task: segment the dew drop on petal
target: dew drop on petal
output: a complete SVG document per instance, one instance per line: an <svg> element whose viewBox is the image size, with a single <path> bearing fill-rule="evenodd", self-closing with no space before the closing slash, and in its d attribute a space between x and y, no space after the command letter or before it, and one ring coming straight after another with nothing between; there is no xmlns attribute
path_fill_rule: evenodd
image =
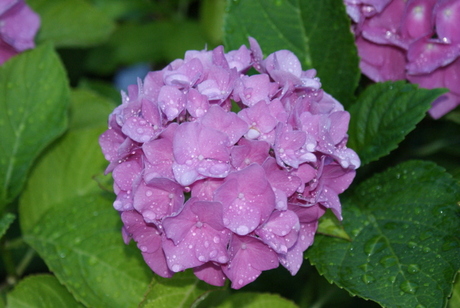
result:
<svg viewBox="0 0 460 308"><path fill-rule="evenodd" d="M177 264L174 264L171 269L173 272L179 272L181 270L181 266Z"/></svg>
<svg viewBox="0 0 460 308"><path fill-rule="evenodd" d="M246 226L244 225L239 226L236 230L236 233L240 235L245 235L249 232L249 228ZM225 222L224 223L225 225Z"/></svg>

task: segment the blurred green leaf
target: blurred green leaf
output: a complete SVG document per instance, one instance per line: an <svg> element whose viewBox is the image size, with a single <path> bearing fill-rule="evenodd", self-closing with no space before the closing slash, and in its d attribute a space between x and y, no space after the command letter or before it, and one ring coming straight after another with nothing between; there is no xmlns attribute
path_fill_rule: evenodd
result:
<svg viewBox="0 0 460 308"><path fill-rule="evenodd" d="M445 307L448 297L452 291L452 281L460 266L460 240L458 232L460 228L460 209L457 203L460 199L460 188L454 179L441 168L431 162L411 161L390 169L367 180L343 197L343 223L345 230L351 237L351 242L335 238L318 235L313 246L307 250L307 257L327 279L355 295L378 302L385 307Z"/></svg>
<svg viewBox="0 0 460 308"><path fill-rule="evenodd" d="M104 97L90 90L82 89L77 89L72 92L71 99L72 103L70 107L70 116L69 129L71 130L95 128L100 128L106 126L108 121L108 115L116 106L116 105Z"/></svg>
<svg viewBox="0 0 460 308"><path fill-rule="evenodd" d="M268 307L273 308L294 308L299 307L291 301L274 294L263 293L247 292L231 293L227 291L212 291L209 296L195 306L193 308L205 308L209 307L224 308L231 308L235 307L242 308L264 308Z"/></svg>
<svg viewBox="0 0 460 308"><path fill-rule="evenodd" d="M0 220L0 237L1 239L10 226L16 218L17 217L13 214L11 213L7 213L3 215L3 216Z"/></svg>
<svg viewBox="0 0 460 308"><path fill-rule="evenodd" d="M449 120L455 123L460 124L460 110L454 110L445 115L445 119Z"/></svg>
<svg viewBox="0 0 460 308"><path fill-rule="evenodd" d="M71 129L43 155L31 174L25 190L20 199L20 222L25 241L35 249L61 283L65 285L78 300L90 307L136 307L146 290L152 274L135 245L125 246L121 233L121 223L119 215L112 207L113 195L101 189L94 177L102 174L107 164L98 145L98 137L106 128L107 117L112 108L110 102L85 90L77 90L72 96Z"/></svg>
<svg viewBox="0 0 460 308"><path fill-rule="evenodd" d="M146 14L152 14L153 12L154 5L152 1L138 0L91 0L92 3L102 12L108 16L113 19L119 19L128 18L132 16L138 17L139 15Z"/></svg>
<svg viewBox="0 0 460 308"><path fill-rule="evenodd" d="M188 271L176 273L173 278L164 278L156 276L149 287L149 290L146 294L144 299L138 308L145 308L149 307L156 308L182 308L189 307L198 299L203 296L206 296L209 291L217 288L206 283L196 278L191 270Z"/></svg>
<svg viewBox="0 0 460 308"><path fill-rule="evenodd" d="M91 71L101 74L106 74L115 71L119 66L128 65L140 62L169 62L179 58L183 58L186 50L203 50L206 46L206 42L203 37L203 33L198 22L185 20L176 22L170 21L159 21L141 24L131 22L120 25L107 43L91 51L88 57L87 64L87 68Z"/></svg>
<svg viewBox="0 0 460 308"><path fill-rule="evenodd" d="M2 111L0 115L0 209L17 197L21 191L32 163L43 149L52 141L64 132L67 126L67 112L69 96L69 88L63 67L58 57L50 45L44 45L16 56L5 63L0 67L0 107Z"/></svg>
<svg viewBox="0 0 460 308"><path fill-rule="evenodd" d="M97 182L92 178L102 173L107 164L103 157L97 142L99 135L104 131L103 127L81 130L69 131L62 139L46 152L36 165L34 171L29 178L27 185L20 199L20 218L21 228L27 235L35 225L40 225L43 215L51 209L58 206L67 207L65 201L77 197L84 197L93 193L102 193Z"/></svg>
<svg viewBox="0 0 460 308"><path fill-rule="evenodd" d="M99 44L107 39L114 29L114 22L96 7L85 0L61 0L57 1L39 0L28 0L27 3L41 16L41 26L37 38L37 42L50 41L57 47L84 47Z"/></svg>
<svg viewBox="0 0 460 308"><path fill-rule="evenodd" d="M37 275L27 277L19 282L14 289L14 290L7 294L7 306L13 308L28 308L32 307L37 308L62 307L70 308L75 307L85 307L77 302L68 290L62 285L59 282L54 276L48 275Z"/></svg>
<svg viewBox="0 0 460 308"><path fill-rule="evenodd" d="M236 49L243 44L248 44L248 35L257 39L265 55L281 49L288 49L296 54L305 69L316 68L324 90L333 96L346 106L350 105L354 98L354 93L360 77L359 62L353 36L350 30L350 21L345 11L343 0L240 0L238 1L228 1L227 13L225 17L224 34L224 40L227 50Z"/></svg>
<svg viewBox="0 0 460 308"><path fill-rule="evenodd" d="M113 84L108 82L95 79L82 79L78 86L80 89L84 89L93 91L102 96L111 100L114 104L118 106L121 102L121 95L119 90L117 90Z"/></svg>
<svg viewBox="0 0 460 308"><path fill-rule="evenodd" d="M351 118L348 132L349 136L347 146L356 151L360 158L363 165L376 160L394 150L409 132L413 130L418 122L425 116L433 101L440 95L446 92L444 89L434 89L430 90L421 88L413 84L409 84L404 81L377 83L370 86L359 96L358 100L350 109Z"/></svg>
<svg viewBox="0 0 460 308"><path fill-rule="evenodd" d="M200 20L201 26L206 34L214 44L221 44L223 36L223 18L225 10L226 2L225 0L202 0L200 4Z"/></svg>

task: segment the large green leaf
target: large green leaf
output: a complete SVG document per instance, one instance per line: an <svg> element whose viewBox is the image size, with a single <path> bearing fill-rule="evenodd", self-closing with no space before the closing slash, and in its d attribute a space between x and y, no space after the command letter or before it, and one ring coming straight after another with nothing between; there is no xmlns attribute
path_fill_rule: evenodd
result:
<svg viewBox="0 0 460 308"><path fill-rule="evenodd" d="M195 277L192 271L188 269L188 271L178 273L172 278L166 278L158 277L154 278L144 299L139 307L144 308L150 307L155 308L181 308L190 307L195 301L199 301L201 297L205 297L210 290L218 288L209 285Z"/></svg>
<svg viewBox="0 0 460 308"><path fill-rule="evenodd" d="M407 83L403 81L379 83L370 86L360 95L357 102L350 109L351 119L348 132L349 138L347 146L355 150L358 154L363 165L376 160L394 150L409 132L413 130L418 122L425 116L433 101L440 95L446 92L444 89L433 89L431 90L420 88L416 85Z"/></svg>
<svg viewBox="0 0 460 308"><path fill-rule="evenodd" d="M0 213L2 207L17 197L23 187L29 168L38 155L50 142L63 133L67 125L67 113L69 94L69 88L65 72L58 57L50 45L45 45L19 55L9 60L0 67L0 126Z"/></svg>
<svg viewBox="0 0 460 308"><path fill-rule="evenodd" d="M27 0L28 4L41 16L41 25L37 38L38 42L47 41L51 41L56 47L83 47L98 44L107 39L114 29L114 22L96 7L85 0L60 0L56 1L42 0Z"/></svg>
<svg viewBox="0 0 460 308"><path fill-rule="evenodd" d="M21 308L28 308L32 307L37 308L61 307L72 308L82 308L84 306L77 302L75 299L64 286L60 284L58 280L54 276L48 275L38 275L36 276L30 276L22 280L7 296L7 303L8 307Z"/></svg>
<svg viewBox="0 0 460 308"><path fill-rule="evenodd" d="M346 14L342 0L240 0L236 1L228 1L227 13L225 18L224 33L224 42L228 50L239 48L243 44L247 44L248 36L252 36L258 41L266 55L281 49L289 49L299 57L304 69L315 68L325 90L346 105L350 105L359 80L360 72L358 66L359 62L353 36L350 30L350 21Z"/></svg>
<svg viewBox="0 0 460 308"><path fill-rule="evenodd" d="M111 200L96 193L92 193L65 200L61 204L57 204L40 217L42 221L23 237L39 254L57 277L61 283L65 284L78 300L90 307L136 307L141 300L147 288L151 273L141 257L140 252L135 245L125 246L122 240L120 231L121 227L119 216L113 208Z"/></svg>
<svg viewBox="0 0 460 308"><path fill-rule="evenodd" d="M42 156L32 173L25 190L20 200L20 221L26 242L36 250L56 276L72 293L80 301L89 307L135 307L141 300L150 280L151 272L143 260L139 250L133 245L126 246L123 242L121 234L121 222L118 214L112 207L113 195L100 188L94 176L101 176L106 164L98 144L98 137L106 128L106 119L112 108L112 104L93 93L81 90L72 94L71 129ZM86 114L91 112L91 118Z"/></svg>
<svg viewBox="0 0 460 308"><path fill-rule="evenodd" d="M356 295L376 301L385 307L445 307L448 297L452 291L452 282L460 266L460 239L458 231L460 227L460 209L457 203L460 199L460 188L455 180L441 168L431 162L409 161L377 175L357 186L354 190L343 197L343 223L345 230L351 237L351 242L336 238L318 235L313 246L307 250L307 257L328 280Z"/></svg>

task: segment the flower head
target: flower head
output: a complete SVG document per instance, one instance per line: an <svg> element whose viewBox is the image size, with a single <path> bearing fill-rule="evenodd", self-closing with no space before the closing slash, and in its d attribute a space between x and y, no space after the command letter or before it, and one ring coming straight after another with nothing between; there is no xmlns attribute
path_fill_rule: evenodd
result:
<svg viewBox="0 0 460 308"><path fill-rule="evenodd" d="M40 17L22 0L0 0L0 64L2 64L13 56L25 50L30 49L35 47L34 38L40 25Z"/></svg>
<svg viewBox="0 0 460 308"><path fill-rule="evenodd" d="M240 288L257 278L262 271L274 268L281 264L295 275L303 261L303 253L312 243L319 219L329 207L340 219L341 209L338 195L349 186L360 163L356 153L346 146L349 115L339 102L323 91L315 70L303 71L296 56L287 50L279 51L263 59L258 42L250 38L250 49L244 46L224 54L222 46L210 51L188 51L183 60L176 60L161 71L151 72L122 95L122 102L109 117L109 128L99 139L102 150L109 164L106 172L113 172L116 200L113 207L122 214L124 240L135 239L150 269L164 277L170 277L176 272L192 267L197 277L211 284L222 285L230 278L233 288ZM245 72L252 67L261 73L249 76ZM240 110L233 113L232 105Z"/></svg>
<svg viewBox="0 0 460 308"><path fill-rule="evenodd" d="M456 0L405 0L363 1L344 0L349 15L354 22L353 28L356 38L356 43L361 60L360 67L363 73L371 79L378 82L382 81L406 79L423 87L430 89L440 87L448 88L450 92L440 97L434 102L429 112L433 118L439 118L460 104L459 78L460 38L460 2Z"/></svg>

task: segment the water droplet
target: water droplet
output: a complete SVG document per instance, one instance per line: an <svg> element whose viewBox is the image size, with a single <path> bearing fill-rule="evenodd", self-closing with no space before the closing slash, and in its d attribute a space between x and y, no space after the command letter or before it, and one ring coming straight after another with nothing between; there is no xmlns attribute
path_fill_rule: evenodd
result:
<svg viewBox="0 0 460 308"><path fill-rule="evenodd" d="M387 268L392 266L396 265L398 261L396 257L394 256L385 256L380 259L380 263L385 267Z"/></svg>
<svg viewBox="0 0 460 308"><path fill-rule="evenodd" d="M249 232L249 228L247 226L243 225L242 225L238 227L236 231L237 234L241 235L245 235Z"/></svg>
<svg viewBox="0 0 460 308"><path fill-rule="evenodd" d="M414 264L410 264L408 267L407 271L411 274L414 274L419 272L420 271L420 267L418 265Z"/></svg>
<svg viewBox="0 0 460 308"><path fill-rule="evenodd" d="M409 248L413 249L417 247L417 243L412 241L409 241L407 245L408 245Z"/></svg>
<svg viewBox="0 0 460 308"><path fill-rule="evenodd" d="M459 245L459 243L454 239L447 239L442 246L442 250L445 251L447 251L458 247Z"/></svg>
<svg viewBox="0 0 460 308"><path fill-rule="evenodd" d="M364 248L364 252L369 256L373 254L377 253L383 250L387 247L387 245L385 241L382 237L383 236L378 235L373 237L365 243Z"/></svg>
<svg viewBox="0 0 460 308"><path fill-rule="evenodd" d="M409 281L403 281L405 282L401 283L400 287L403 292L411 294L415 294L418 286L417 284Z"/></svg>
<svg viewBox="0 0 460 308"><path fill-rule="evenodd" d="M369 284L375 281L375 279L372 275L366 274L365 273L362 277L362 281L366 284Z"/></svg>
<svg viewBox="0 0 460 308"><path fill-rule="evenodd" d="M427 231L423 232L420 236L420 240L422 240L422 241L432 237L433 235L434 234L430 231Z"/></svg>
<svg viewBox="0 0 460 308"><path fill-rule="evenodd" d="M181 270L181 266L177 264L174 264L171 269L173 272L179 272Z"/></svg>
<svg viewBox="0 0 460 308"><path fill-rule="evenodd" d="M359 266L359 268L363 270L365 272L372 271L373 268L371 267L373 266L368 263L365 263Z"/></svg>

